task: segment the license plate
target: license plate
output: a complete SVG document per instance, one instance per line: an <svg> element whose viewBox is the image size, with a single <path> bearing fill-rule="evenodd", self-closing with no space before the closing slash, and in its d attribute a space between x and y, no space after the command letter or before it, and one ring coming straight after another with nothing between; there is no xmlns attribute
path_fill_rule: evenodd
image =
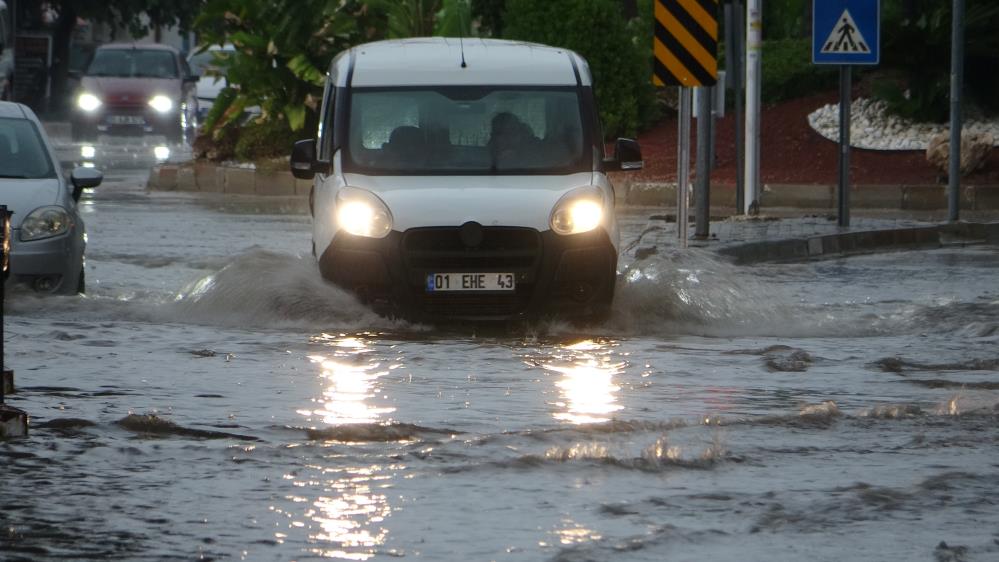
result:
<svg viewBox="0 0 999 562"><path fill-rule="evenodd" d="M108 123L112 125L145 125L145 120L142 116L124 115L111 115L107 117Z"/></svg>
<svg viewBox="0 0 999 562"><path fill-rule="evenodd" d="M484 291L515 291L515 275L511 273L429 273L426 280L426 292Z"/></svg>

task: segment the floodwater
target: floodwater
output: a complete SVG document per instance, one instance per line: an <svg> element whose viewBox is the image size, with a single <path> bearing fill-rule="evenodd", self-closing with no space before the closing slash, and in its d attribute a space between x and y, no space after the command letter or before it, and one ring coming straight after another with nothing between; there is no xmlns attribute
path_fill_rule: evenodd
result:
<svg viewBox="0 0 999 562"><path fill-rule="evenodd" d="M21 292L7 296L6 350L20 390L9 402L32 414L30 437L0 443L0 560L383 560L396 558L434 560L999 560L999 250L984 246L876 255L792 265L734 266L704 250L660 254L641 261L624 255L615 309L607 323L585 329L554 323L511 332L447 331L378 318L343 291L322 282L309 252L309 219L302 203L270 198L225 199L142 191L144 172L114 171L83 203L89 235L86 298L41 298ZM644 216L624 217L626 239L642 230Z"/></svg>

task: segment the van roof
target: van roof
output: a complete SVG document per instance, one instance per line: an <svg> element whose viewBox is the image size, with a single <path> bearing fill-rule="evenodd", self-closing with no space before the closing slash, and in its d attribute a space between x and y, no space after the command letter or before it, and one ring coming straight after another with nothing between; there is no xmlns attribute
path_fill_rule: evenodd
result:
<svg viewBox="0 0 999 562"><path fill-rule="evenodd" d="M372 86L507 85L590 85L589 71L584 60L571 50L531 43L489 39L428 37L374 42L358 46L333 62L334 70L337 64L353 64L351 85L361 87ZM462 43L466 65L462 69Z"/></svg>

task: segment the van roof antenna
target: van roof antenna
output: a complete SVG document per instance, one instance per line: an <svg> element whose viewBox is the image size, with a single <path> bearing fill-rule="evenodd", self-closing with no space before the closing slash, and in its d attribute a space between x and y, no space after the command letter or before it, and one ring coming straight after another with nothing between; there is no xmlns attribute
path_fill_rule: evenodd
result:
<svg viewBox="0 0 999 562"><path fill-rule="evenodd" d="M465 16L464 10L462 5L459 14L459 42L461 57L461 68L467 68L467 65L465 59L463 47L463 38L464 14Z"/></svg>

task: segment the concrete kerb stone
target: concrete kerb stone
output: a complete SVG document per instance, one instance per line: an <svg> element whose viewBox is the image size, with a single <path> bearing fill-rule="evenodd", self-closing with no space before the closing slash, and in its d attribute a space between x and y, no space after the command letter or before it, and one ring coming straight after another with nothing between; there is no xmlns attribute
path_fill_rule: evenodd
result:
<svg viewBox="0 0 999 562"><path fill-rule="evenodd" d="M200 189L196 179L195 169L191 166L181 166L177 168L176 177L176 189L179 191L197 191Z"/></svg>
<svg viewBox="0 0 999 562"><path fill-rule="evenodd" d="M255 186L256 170L247 168L225 168L224 193L233 194L255 194Z"/></svg>
<svg viewBox="0 0 999 562"><path fill-rule="evenodd" d="M835 196L832 186L822 185L796 184L765 184L762 190L760 203L761 207L770 208L791 207L825 209L832 208L835 204Z"/></svg>
<svg viewBox="0 0 999 562"><path fill-rule="evenodd" d="M257 170L255 180L255 192L259 195L276 195L291 196L296 194L295 179L289 171L267 170Z"/></svg>
<svg viewBox="0 0 999 562"><path fill-rule="evenodd" d="M999 223L963 223L959 225L949 225L849 232L794 239L772 240L739 244L719 249L719 253L731 257L737 264L747 264L765 262L799 261L803 259L876 252L888 250L906 250L941 247L941 234L948 233L957 237L985 241L999 242Z"/></svg>

